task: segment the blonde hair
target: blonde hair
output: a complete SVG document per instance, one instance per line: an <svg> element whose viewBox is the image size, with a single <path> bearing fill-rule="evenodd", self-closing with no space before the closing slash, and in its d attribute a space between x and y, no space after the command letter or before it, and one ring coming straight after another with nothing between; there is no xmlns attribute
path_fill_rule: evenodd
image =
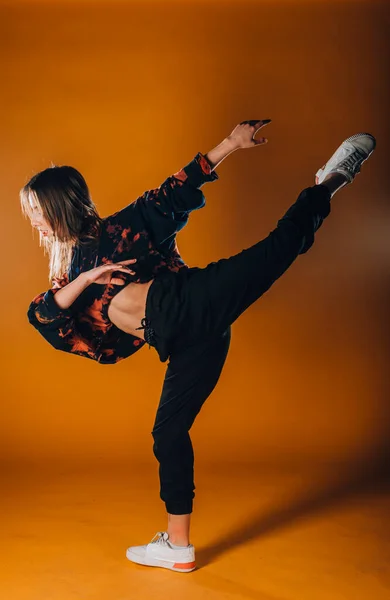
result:
<svg viewBox="0 0 390 600"><path fill-rule="evenodd" d="M63 277L70 267L73 249L76 244L80 246L90 246L96 243L100 236L102 220L92 200L88 187L84 178L78 170L70 166L58 166L53 164L46 169L35 174L23 187L19 192L22 211L25 216L31 218L32 213L30 199L34 199L41 210L44 218L50 225L53 232L52 236L44 236L40 233L40 244L44 249L44 253L49 255L49 280Z"/></svg>

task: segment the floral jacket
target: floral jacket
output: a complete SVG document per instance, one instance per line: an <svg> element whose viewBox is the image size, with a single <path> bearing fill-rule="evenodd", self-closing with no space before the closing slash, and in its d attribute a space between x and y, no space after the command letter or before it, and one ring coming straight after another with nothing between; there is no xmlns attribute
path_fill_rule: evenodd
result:
<svg viewBox="0 0 390 600"><path fill-rule="evenodd" d="M90 284L68 309L61 309L54 300L55 293L83 272L106 262L115 262L137 257L135 275L120 272L115 275L129 282L145 283L161 272L166 270L177 271L188 267L179 254L175 235L186 225L191 211L205 206L205 198L200 188L206 182L216 180L218 176L202 153L198 152L194 159L177 173L168 177L158 188L146 191L137 199L117 212L104 218L97 242L91 250L75 245L69 270L60 278L53 278L51 288L35 297L30 304L27 314L29 321L54 348L94 360L102 364L113 364L133 354L144 345L146 341L118 329L107 317L110 300L124 287L112 284Z"/></svg>

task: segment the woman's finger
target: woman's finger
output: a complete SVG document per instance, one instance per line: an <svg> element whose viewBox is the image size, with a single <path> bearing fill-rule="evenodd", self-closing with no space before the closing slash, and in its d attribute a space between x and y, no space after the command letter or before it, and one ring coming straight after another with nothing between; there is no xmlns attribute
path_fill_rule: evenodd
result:
<svg viewBox="0 0 390 600"><path fill-rule="evenodd" d="M132 270L128 267L121 265L115 265L117 266L113 269L114 271L117 270L127 272L125 273L135 274L135 271Z"/></svg>
<svg viewBox="0 0 390 600"><path fill-rule="evenodd" d="M122 263L110 263L103 266L108 270L113 270L113 271L117 270L124 269L128 270L130 268L126 266L121 262ZM124 260L123 262L125 262Z"/></svg>
<svg viewBox="0 0 390 600"><path fill-rule="evenodd" d="M137 259L127 259L125 260L119 261L114 263L108 262L110 263L104 263L103 265L99 265L109 268L116 268L119 266L129 263L133 263L137 261Z"/></svg>
<svg viewBox="0 0 390 600"><path fill-rule="evenodd" d="M264 126L271 122L271 119L265 119L257 122L254 126L255 131L254 135L255 134Z"/></svg>
<svg viewBox="0 0 390 600"><path fill-rule="evenodd" d="M268 139L266 138L260 138L258 139L253 139L253 141L255 144L256 145L266 144L268 141Z"/></svg>
<svg viewBox="0 0 390 600"><path fill-rule="evenodd" d="M259 120L254 119L250 120L247 120L240 123L240 125L244 125L247 124L256 129L258 129L264 125L265 125L271 122L271 119L263 119Z"/></svg>
<svg viewBox="0 0 390 600"><path fill-rule="evenodd" d="M262 122L261 120L253 119L251 120L246 120L241 122L240 125L248 125L252 127L254 127L258 124Z"/></svg>

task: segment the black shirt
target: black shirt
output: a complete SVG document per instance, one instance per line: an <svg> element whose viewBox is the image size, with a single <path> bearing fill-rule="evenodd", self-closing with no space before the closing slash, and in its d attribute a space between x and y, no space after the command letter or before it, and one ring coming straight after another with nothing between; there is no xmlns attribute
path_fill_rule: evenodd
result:
<svg viewBox="0 0 390 600"><path fill-rule="evenodd" d="M124 286L112 284L90 284L67 309L61 309L54 300L55 293L83 272L101 264L134 258L138 261L130 267L137 273L133 275L117 271L114 276L122 279L127 283L133 282L146 283L159 273L167 270L176 271L189 268L180 256L175 235L186 225L191 211L205 206L205 198L200 188L206 182L216 180L218 176L202 153L198 152L194 159L178 172L168 177L158 188L146 191L136 200L117 212L103 219L96 244L91 247L74 246L70 269L60 278L53 278L52 288L36 296L30 304L27 314L29 321L54 348L91 359L103 364L113 364L131 355L142 347L147 342L117 328L108 318L108 307L111 300Z"/></svg>

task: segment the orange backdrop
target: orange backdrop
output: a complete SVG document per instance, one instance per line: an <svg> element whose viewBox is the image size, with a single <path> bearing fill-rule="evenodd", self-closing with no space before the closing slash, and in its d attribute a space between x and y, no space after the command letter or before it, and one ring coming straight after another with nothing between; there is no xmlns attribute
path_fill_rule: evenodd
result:
<svg viewBox="0 0 390 600"><path fill-rule="evenodd" d="M154 460L150 433L166 367L148 347L113 367L54 350L27 322L26 310L33 297L48 287L48 260L19 208L18 190L30 176L53 163L73 165L83 173L102 217L116 211L184 166L200 151L206 154L243 119L272 118L272 123L264 129L269 145L234 152L218 167L219 181L204 186L207 207L192 214L188 225L177 237L182 257L191 266L201 266L236 253L268 235L303 188L314 184L314 175L344 138L363 130L377 135L377 149L353 184L333 197L331 212L309 253L300 257L274 286L233 325L231 349L219 383L194 424L192 434L198 464L240 462L291 464L312 461L336 461L385 449L389 426L389 381L388 293L390 252L387 142L389 138L388 17L384 3L368 2L111 2L0 2L2 95L1 191L3 224L1 239L1 327L2 417L0 421L0 449L3 463L85 464L106 462L147 464Z"/></svg>

